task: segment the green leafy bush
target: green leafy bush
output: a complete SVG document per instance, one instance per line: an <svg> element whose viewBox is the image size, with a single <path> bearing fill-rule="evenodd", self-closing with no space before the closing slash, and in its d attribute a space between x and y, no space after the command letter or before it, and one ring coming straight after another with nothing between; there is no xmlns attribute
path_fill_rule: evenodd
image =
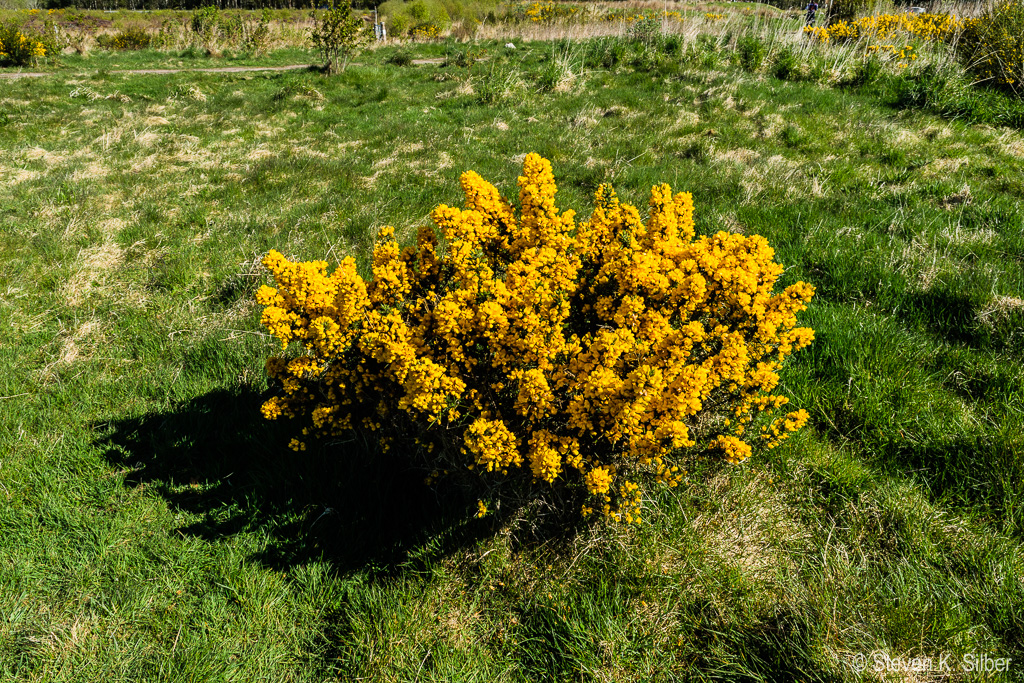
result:
<svg viewBox="0 0 1024 683"><path fill-rule="evenodd" d="M190 26L191 30L200 46L206 49L212 49L216 41L219 25L219 11L216 6L208 6L194 10L191 17Z"/></svg>
<svg viewBox="0 0 1024 683"><path fill-rule="evenodd" d="M776 53L772 67L772 72L775 77L781 80L800 80L803 74L800 65L799 58L790 46L785 46Z"/></svg>
<svg viewBox="0 0 1024 683"><path fill-rule="evenodd" d="M767 55L767 47L764 42L757 37L752 35L748 35L740 38L737 43L737 53L741 67L745 70L751 72L755 72L759 70L763 64Z"/></svg>
<svg viewBox="0 0 1024 683"><path fill-rule="evenodd" d="M439 24L432 22L427 22L415 26L410 30L409 35L415 39L428 40L440 37L444 29Z"/></svg>
<svg viewBox="0 0 1024 683"><path fill-rule="evenodd" d="M877 81L883 70L883 65L881 60L877 56L872 54L867 57L857 65L852 75L842 83L849 87L859 87L871 84Z"/></svg>
<svg viewBox="0 0 1024 683"><path fill-rule="evenodd" d="M398 13L389 16L387 21L389 34L394 37L398 37L407 35L410 29L414 25L412 20L406 13Z"/></svg>
<svg viewBox="0 0 1024 683"><path fill-rule="evenodd" d="M259 20L255 21L245 21L242 28L242 48L258 57L266 53L270 44L270 28L271 12L269 8L263 8Z"/></svg>
<svg viewBox="0 0 1024 683"><path fill-rule="evenodd" d="M358 52L365 39L362 20L353 11L350 0L340 0L321 14L315 11L311 15L314 25L310 32L310 37L315 48L321 55L322 60L329 73L333 74L346 69L348 59Z"/></svg>

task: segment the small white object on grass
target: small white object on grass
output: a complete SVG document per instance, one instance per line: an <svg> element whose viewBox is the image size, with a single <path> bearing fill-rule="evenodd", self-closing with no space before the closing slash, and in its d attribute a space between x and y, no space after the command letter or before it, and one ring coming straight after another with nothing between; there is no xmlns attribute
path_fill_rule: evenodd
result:
<svg viewBox="0 0 1024 683"><path fill-rule="evenodd" d="M509 42L511 43L506 43L505 47L508 49L516 49L516 47L513 43Z"/></svg>

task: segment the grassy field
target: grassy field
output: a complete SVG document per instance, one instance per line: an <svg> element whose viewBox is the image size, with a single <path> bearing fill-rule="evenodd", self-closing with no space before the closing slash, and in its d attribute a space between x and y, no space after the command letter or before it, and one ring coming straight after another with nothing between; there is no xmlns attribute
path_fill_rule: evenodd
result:
<svg viewBox="0 0 1024 683"><path fill-rule="evenodd" d="M933 674L874 673L874 662L949 655L954 680L1024 680L1024 137L1019 130L970 124L891 106L885 89L784 81L736 67L720 51L602 67L579 44L525 43L509 51L486 44L487 61L402 67L387 62L393 50L370 52L337 78L310 72L126 76L74 64L44 79L6 82L0 101L0 656L0 679L24 681L232 680L519 681L808 681L933 680ZM265 358L276 346L261 330L253 291L267 279L258 262L271 247L303 259L356 257L365 273L375 228L390 223L407 244L435 205L460 201L458 174L472 168L513 197L522 157L533 150L552 160L562 205L588 215L596 186L611 181L622 199L642 205L653 183L693 192L699 230L763 234L787 268L783 284L809 280L818 292L803 320L818 338L785 369L785 392L813 418L796 439L741 466L698 462L681 488L647 504L644 527L552 530L494 518L473 519L475 501L428 489L360 442L329 444L292 454L288 429L261 419ZM1010 670L987 678L959 670L965 654L1014 658ZM444 48L431 46L413 56L438 56Z"/></svg>

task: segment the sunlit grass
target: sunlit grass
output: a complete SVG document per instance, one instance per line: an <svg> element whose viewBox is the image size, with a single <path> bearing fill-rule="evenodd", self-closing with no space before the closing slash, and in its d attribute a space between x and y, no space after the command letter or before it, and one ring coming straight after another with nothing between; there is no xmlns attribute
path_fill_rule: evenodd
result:
<svg viewBox="0 0 1024 683"><path fill-rule="evenodd" d="M464 67L386 65L387 50L367 54L336 79L311 72L142 76L94 72L86 65L40 80L5 83L0 106L0 550L0 677L31 681L126 679L419 680L861 680L849 666L853 654L879 651L898 656L980 653L1022 658L1024 441L1024 242L1024 139L1016 129L970 124L886 105L882 87L834 87L743 71L719 48L652 56L631 48L614 64L603 66L606 44L487 43L488 60ZM563 206L587 207L598 184L611 181L622 199L641 204L657 181L695 193L697 230L764 234L788 269L783 284L806 279L819 289L806 320L818 335L782 378L795 406L810 411L813 425L795 441L739 467L699 462L677 493L650 503L644 527L554 534L529 513L516 523L472 519L475 502L434 494L357 443L326 444L298 457L286 448L290 434L259 418L264 359L275 345L262 334L252 294L266 276L256 263L270 247L302 259L356 257L365 270L375 228L390 223L407 244L434 205L459 201L458 174L471 167L515 197L514 180L529 150L552 159ZM428 46L413 56L443 56L446 46Z"/></svg>

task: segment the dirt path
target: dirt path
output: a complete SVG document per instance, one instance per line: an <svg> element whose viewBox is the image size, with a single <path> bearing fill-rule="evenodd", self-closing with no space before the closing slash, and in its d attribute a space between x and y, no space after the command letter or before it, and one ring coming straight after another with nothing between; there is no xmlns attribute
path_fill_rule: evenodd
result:
<svg viewBox="0 0 1024 683"><path fill-rule="evenodd" d="M118 74L165 75L186 72L224 73L256 72L261 71L284 71L306 69L313 65L303 64L271 67L237 67L161 69L142 69L112 70L107 73ZM13 80L23 78L36 78L59 74L62 72L19 72L15 73L0 73L0 80ZM416 65L437 64L444 62L444 58L431 58L427 59L415 59L411 62ZM351 66L357 66L354 62Z"/></svg>

